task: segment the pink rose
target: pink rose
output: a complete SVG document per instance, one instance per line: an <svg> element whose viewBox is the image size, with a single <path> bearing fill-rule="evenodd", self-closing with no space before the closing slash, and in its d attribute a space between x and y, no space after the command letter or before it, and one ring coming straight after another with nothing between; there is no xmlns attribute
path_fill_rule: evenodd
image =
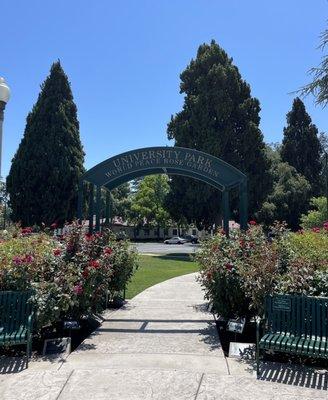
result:
<svg viewBox="0 0 328 400"><path fill-rule="evenodd" d="M78 295L81 295L83 293L83 289L82 284L78 284L74 286L73 289L74 293Z"/></svg>

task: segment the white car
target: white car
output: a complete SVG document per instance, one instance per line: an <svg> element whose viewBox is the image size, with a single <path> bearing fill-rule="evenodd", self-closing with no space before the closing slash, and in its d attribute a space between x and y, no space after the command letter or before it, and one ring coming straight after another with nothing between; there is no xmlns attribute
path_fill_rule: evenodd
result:
<svg viewBox="0 0 328 400"><path fill-rule="evenodd" d="M182 244L187 242L187 240L177 236L175 236L171 238L164 241L164 244Z"/></svg>

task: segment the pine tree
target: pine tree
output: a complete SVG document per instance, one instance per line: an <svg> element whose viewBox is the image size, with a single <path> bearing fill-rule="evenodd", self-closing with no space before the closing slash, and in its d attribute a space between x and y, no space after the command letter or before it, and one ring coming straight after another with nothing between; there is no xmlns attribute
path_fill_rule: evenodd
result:
<svg viewBox="0 0 328 400"><path fill-rule="evenodd" d="M50 74L42 85L38 99L28 116L24 136L12 161L11 169L7 178L7 188L10 195L10 202L12 209L12 217L14 221L19 221L24 225L60 223L72 220L76 214L78 180L83 172L84 154L79 135L79 123L77 117L77 110L67 77L58 61L51 66Z"/></svg>
<svg viewBox="0 0 328 400"><path fill-rule="evenodd" d="M180 92L185 94L183 110L172 117L167 129L168 139L175 139L175 145L204 151L220 158L238 168L248 176L249 182L249 210L252 215L258 210L272 186L272 180L269 172L270 164L265 154L265 146L259 126L260 119L259 115L260 109L259 101L251 95L250 87L242 78L237 68L225 51L212 40L211 44L204 44L199 47L196 59L191 61L187 68L181 75ZM221 194L215 189L205 184L182 177L173 177L171 184L171 193L167 201L173 218L183 215L189 222L195 221L199 227L212 225L220 220L220 214Z"/></svg>
<svg viewBox="0 0 328 400"><path fill-rule="evenodd" d="M319 140L317 127L313 124L309 115L306 111L304 104L298 97L294 99L292 109L287 115L287 127L284 128L284 136L282 144L281 153L282 161L287 162L297 170L297 172L304 176L311 185L312 189L312 195L316 195L320 193L321 185L321 176L320 176L322 167L321 160L321 145Z"/></svg>

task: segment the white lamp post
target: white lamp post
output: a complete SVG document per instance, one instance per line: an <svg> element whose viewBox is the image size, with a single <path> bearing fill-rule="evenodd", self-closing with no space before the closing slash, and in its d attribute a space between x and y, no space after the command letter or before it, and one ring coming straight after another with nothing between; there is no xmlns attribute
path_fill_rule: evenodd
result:
<svg viewBox="0 0 328 400"><path fill-rule="evenodd" d="M4 116L4 112L6 104L9 100L10 96L10 89L6 83L4 79L5 78L0 77L0 181L1 179L1 175L2 155L2 138L3 134L2 132Z"/></svg>

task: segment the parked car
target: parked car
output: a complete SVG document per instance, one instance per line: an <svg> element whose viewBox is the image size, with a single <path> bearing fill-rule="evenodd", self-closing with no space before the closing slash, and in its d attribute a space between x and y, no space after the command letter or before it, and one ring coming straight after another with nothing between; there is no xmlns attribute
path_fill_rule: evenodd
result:
<svg viewBox="0 0 328 400"><path fill-rule="evenodd" d="M173 237L169 239L167 239L163 242L166 244L182 244L187 242L186 239L176 236Z"/></svg>
<svg viewBox="0 0 328 400"><path fill-rule="evenodd" d="M183 238L188 242L195 244L198 243L198 237L195 235L185 235Z"/></svg>

